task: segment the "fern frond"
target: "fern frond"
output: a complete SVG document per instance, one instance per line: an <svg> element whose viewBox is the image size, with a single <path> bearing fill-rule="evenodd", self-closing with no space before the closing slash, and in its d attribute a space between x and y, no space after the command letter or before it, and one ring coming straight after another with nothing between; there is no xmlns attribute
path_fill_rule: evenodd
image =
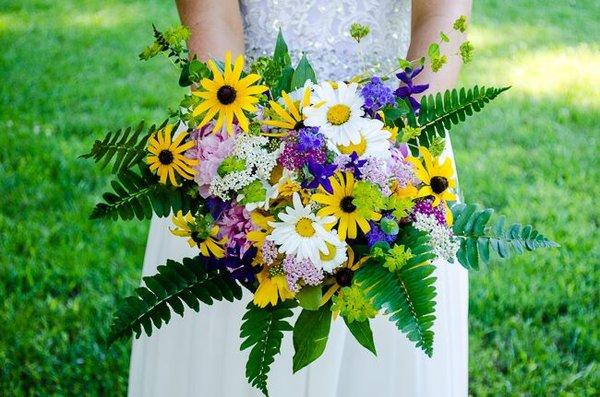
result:
<svg viewBox="0 0 600 397"><path fill-rule="evenodd" d="M461 245L457 254L458 261L467 269L479 269L479 261L488 264L491 250L498 254L500 258L507 258L513 253L520 254L540 248L558 247L558 244L542 235L530 225L523 226L518 223L511 224L508 228L505 228L505 217L500 217L494 222L490 224L491 217L493 213L492 209L480 209L477 205L460 203L452 206L452 210L454 218L453 231L454 235L461 239Z"/></svg>
<svg viewBox="0 0 600 397"><path fill-rule="evenodd" d="M167 121L158 126L152 125L146 132L144 128L144 121L134 128L130 127L110 132L101 140L96 140L90 152L81 156L83 158L92 158L97 163L101 162L101 168L105 168L111 161L113 162L112 173L117 173L129 169L143 161L148 154L146 147L147 141L152 134L166 125Z"/></svg>
<svg viewBox="0 0 600 397"><path fill-rule="evenodd" d="M160 184L157 177L145 167L141 174L128 170L122 170L111 184L113 192L104 193L103 198L105 202L97 204L89 218L94 219L105 218L129 220L135 217L140 220L145 219L151 219L153 210L158 216L164 217L179 210L186 212L196 210L200 204L199 200L189 196L184 188L177 188Z"/></svg>
<svg viewBox="0 0 600 397"><path fill-rule="evenodd" d="M421 105L417 119L412 121L421 129L421 136L409 143L422 145L428 147L436 136L444 137L446 130L450 130L452 126L464 121L466 117L478 112L488 103L510 87L494 88L496 87L481 87L475 86L466 90L465 88L448 90L441 94L423 96L420 103Z"/></svg>
<svg viewBox="0 0 600 397"><path fill-rule="evenodd" d="M434 298L436 294L434 284L435 278L431 276L435 267L429 263L436 256L432 252L428 242L427 234L410 227L399 238L405 246L410 249L414 256L406 262L406 264L393 273L376 261L371 261L361 268L355 275L355 280L372 300L376 308L390 315L389 320L393 322L399 330L407 334L408 339L416 343L427 355L431 356L433 351L433 333L431 329L435 318L434 312L435 304Z"/></svg>
<svg viewBox="0 0 600 397"><path fill-rule="evenodd" d="M200 302L210 305L216 300L224 299L231 301L242 298L242 289L226 271L207 270L202 257L185 258L182 263L170 260L164 265L158 267L158 273L152 276L144 277L144 286L138 288L133 296L128 297L120 303L114 316L113 321L107 341L109 345L121 338L125 338L134 333L136 338L140 338L142 330L149 336L153 333L153 327L159 329L163 323L168 324L171 318L171 310L183 317L184 304L195 311L199 310Z"/></svg>
<svg viewBox="0 0 600 397"><path fill-rule="evenodd" d="M250 384L263 392L268 397L267 381L270 365L274 362L274 358L280 351L284 331L292 331L294 327L285 320L293 315L292 309L297 305L294 300L280 302L275 306L270 305L264 308L260 308L251 301L247 306L241 327L240 337L244 339L239 350L243 350L252 347L248 359L246 366L246 376Z"/></svg>

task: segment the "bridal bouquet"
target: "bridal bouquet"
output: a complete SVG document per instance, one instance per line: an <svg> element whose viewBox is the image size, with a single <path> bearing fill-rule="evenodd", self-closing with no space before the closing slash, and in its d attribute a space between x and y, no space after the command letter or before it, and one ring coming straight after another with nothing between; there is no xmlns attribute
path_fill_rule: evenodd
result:
<svg viewBox="0 0 600 397"><path fill-rule="evenodd" d="M134 333L138 337L170 321L172 311L183 316L186 306L196 311L216 300L249 300L241 325L241 349L250 349L246 373L249 382L267 394L267 373L280 348L284 332L293 332L293 368L296 372L318 358L324 352L331 321L342 319L359 344L376 353L369 320L382 314L428 355L432 354L435 300L434 267L459 265L475 270L494 253L503 258L532 249L557 246L530 226L505 225L503 217L492 219L492 210L458 202L454 165L444 149L446 131L478 111L508 88L476 87L416 97L429 87L414 80L428 61L438 70L447 58L439 51L447 36L430 46L428 57L417 61L399 60L398 69L389 74L349 76L347 81L319 81L305 56L294 67L280 32L273 56L256 59L247 67L243 57L225 54L224 61L188 59L184 44L190 32L181 27L163 32L154 29L155 42L140 55L146 59L163 52L181 69L180 85L196 85L166 121L158 126L130 128L109 133L104 139L96 141L88 157L111 167L116 176L111 190L95 208L92 218L149 219L153 214L172 217L172 233L186 240L196 253L180 262L169 260L132 295L120 304L108 339L109 343ZM368 32L365 26L354 25L351 33L358 41ZM461 48L461 56L468 61L471 49L467 41ZM290 321L297 306L300 312L292 325ZM458 20L455 29L464 28L464 21Z"/></svg>

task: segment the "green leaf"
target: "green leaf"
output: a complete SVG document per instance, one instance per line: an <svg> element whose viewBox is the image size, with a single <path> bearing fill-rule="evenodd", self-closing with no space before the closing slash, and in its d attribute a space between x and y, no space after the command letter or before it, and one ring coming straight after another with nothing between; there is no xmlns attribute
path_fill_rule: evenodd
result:
<svg viewBox="0 0 600 397"><path fill-rule="evenodd" d="M305 286L294 296L298 301L299 305L303 308L309 310L317 310L321 306L322 294L322 290L320 286Z"/></svg>
<svg viewBox="0 0 600 397"><path fill-rule="evenodd" d="M273 99L278 99L281 95L281 91L290 92L291 83L293 74L294 74L294 69L290 66L288 66L283 69L277 85L272 91Z"/></svg>
<svg viewBox="0 0 600 397"><path fill-rule="evenodd" d="M297 305L294 300L287 301L278 303L276 306L269 305L263 309L250 302L247 306L240 331L240 337L244 339L239 350L243 350L252 347L248 359L246 366L246 376L250 384L260 390L268 397L267 379L270 369L270 365L274 362L274 358L280 351L284 331L292 331L293 327L285 320L293 315L292 309Z"/></svg>
<svg viewBox="0 0 600 397"><path fill-rule="evenodd" d="M308 61L305 55L303 55L298 64L292 76L290 90L294 90L303 86L304 86L305 82L309 80L315 83L317 82L315 73L312 67Z"/></svg>
<svg viewBox="0 0 600 397"><path fill-rule="evenodd" d="M359 343L370 351L375 355L377 355L369 320L348 322L348 319L344 318L345 323L352 334Z"/></svg>
<svg viewBox="0 0 600 397"><path fill-rule="evenodd" d="M281 28L280 27L277 38L274 52L273 59L278 65L282 66L291 66L291 59L289 53L288 48L283 36Z"/></svg>
<svg viewBox="0 0 600 397"><path fill-rule="evenodd" d="M293 358L293 372L295 373L309 364L321 356L326 346L327 341L330 329L332 314L330 310L331 304L331 300L316 311L308 310L302 310L294 326L293 335L293 343L295 351Z"/></svg>
<svg viewBox="0 0 600 397"><path fill-rule="evenodd" d="M439 93L435 95L426 95L421 98L421 106L416 124L411 126L419 127L423 130L420 136L409 142L409 144L429 147L436 137L444 137L447 130L449 130L455 125L465 120L466 116L470 116L479 111L488 103L510 87L497 88L493 87L488 88L476 86L467 90L461 88L459 92L455 89L445 91L443 95Z"/></svg>
<svg viewBox="0 0 600 397"><path fill-rule="evenodd" d="M220 300L224 298L228 300L241 299L242 295L242 289L227 271L206 270L204 259L199 256L192 259L185 258L182 263L170 260L163 266L158 267L158 273L152 276L144 277L145 286L138 288L133 296L126 298L118 305L107 340L108 346L119 339L125 338L134 333L136 338L140 337L143 330L149 337L152 333L153 328L159 328L171 320L171 309L183 317L183 304L195 310L199 310L199 300L209 305L215 300Z"/></svg>
<svg viewBox="0 0 600 397"><path fill-rule="evenodd" d="M435 58L439 56L440 54L440 49L439 44L435 43L433 43L429 45L428 50L428 56L431 58Z"/></svg>
<svg viewBox="0 0 600 397"><path fill-rule="evenodd" d="M455 220L453 227L453 233L456 237L461 239L461 244L457 254L458 261L467 269L479 269L480 261L487 264L490 258L490 250L494 252L501 258L508 258L513 253L519 254L539 248L559 247L558 244L542 235L530 225L521 226L517 223L513 224L506 230L504 226L506 218L500 217L490 225L493 210L488 208L481 209L476 205L454 204L451 209Z"/></svg>
<svg viewBox="0 0 600 397"><path fill-rule="evenodd" d="M389 315L389 320L395 323L396 327L407 335L409 340L416 342L416 346L424 350L427 355L431 356L433 352L433 333L432 328L435 317L434 313L436 292L434 285L435 278L431 276L435 267L429 263L435 257L428 243L428 234L410 227L401 232L399 240L416 255L408 260L405 265L392 273L378 261L370 261L356 272L354 279L373 301L374 306L379 310L384 310L384 314Z"/></svg>

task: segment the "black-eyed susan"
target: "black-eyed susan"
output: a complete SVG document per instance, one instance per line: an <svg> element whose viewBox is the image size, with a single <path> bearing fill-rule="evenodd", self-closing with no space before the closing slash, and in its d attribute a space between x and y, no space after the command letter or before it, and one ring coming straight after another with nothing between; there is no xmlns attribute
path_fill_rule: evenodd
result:
<svg viewBox="0 0 600 397"><path fill-rule="evenodd" d="M188 238L188 244L192 247L197 246L200 250L203 256L213 256L217 258L222 258L225 256L224 245L227 241L227 237L219 238L219 227L211 222L204 222L209 220L203 217L203 222L197 222L197 219L189 212L184 216L181 210L171 219L176 227L170 230L174 235Z"/></svg>
<svg viewBox="0 0 600 397"><path fill-rule="evenodd" d="M269 304L275 306L280 298L283 301L294 297L294 294L289 290L287 280L281 264L270 266L265 266L261 272L257 274L259 285L255 293L253 303L262 308L266 307Z"/></svg>
<svg viewBox="0 0 600 397"><path fill-rule="evenodd" d="M414 167L417 178L423 183L418 192L415 198L432 196L434 199L432 206L437 207L443 199L444 202L449 201L456 200L456 195L449 190L456 187L456 182L454 178L454 171L451 158L446 158L442 164L439 163L438 159L434 158L427 148L420 146L419 150L424 162L424 166L420 159L412 157L406 158Z"/></svg>
<svg viewBox="0 0 600 397"><path fill-rule="evenodd" d="M266 120L262 123L269 126L291 130L298 130L304 126L303 122L305 117L303 114L303 109L310 105L310 97L311 91L309 87L304 87L302 93L302 98L298 101L294 101L286 92L282 92L282 99L285 105L285 108L275 101L270 101L269 103L271 108L279 118L277 119Z"/></svg>
<svg viewBox="0 0 600 397"><path fill-rule="evenodd" d="M357 237L357 224L364 233L370 232L370 226L368 220L379 220L382 214L370 210L366 217L363 210L361 212L354 202L356 185L354 175L350 172L339 173L330 178L332 189L332 194L325 191L312 195L311 199L316 202L325 205L317 213L318 216L324 216L333 215L337 220L339 238L345 241L346 237L353 239Z"/></svg>
<svg viewBox="0 0 600 397"><path fill-rule="evenodd" d="M251 74L241 77L244 64L244 59L242 55L238 56L232 66L232 52L227 52L225 56L224 69L223 74L212 59L206 63L214 75L212 79L204 78L200 83L202 89L193 93L204 100L193 110L192 116L204 115L200 123L200 127L206 124L217 115L217 120L214 130L219 131L224 123L229 134L233 133L233 121L235 116L240 127L247 132L249 128L249 121L243 111L256 112L256 105L259 95L268 89L265 85L254 85L261 77L257 74Z"/></svg>
<svg viewBox="0 0 600 397"><path fill-rule="evenodd" d="M322 304L324 304L341 288L351 286L354 274L369 258L369 256L362 257L360 260L355 263L355 256L353 251L349 246L348 251L348 258L344 265L337 270L334 274L333 283L322 297Z"/></svg>
<svg viewBox="0 0 600 397"><path fill-rule="evenodd" d="M193 179L196 172L192 167L198 164L198 160L189 158L184 155L185 151L193 147L195 143L192 141L182 143L188 133L183 130L173 141L171 136L174 125L166 125L164 128L158 131L151 136L148 142L148 150L151 154L147 159L150 170L157 173L160 177L160 183L166 184L167 176L173 185L177 186L176 173L186 179Z"/></svg>

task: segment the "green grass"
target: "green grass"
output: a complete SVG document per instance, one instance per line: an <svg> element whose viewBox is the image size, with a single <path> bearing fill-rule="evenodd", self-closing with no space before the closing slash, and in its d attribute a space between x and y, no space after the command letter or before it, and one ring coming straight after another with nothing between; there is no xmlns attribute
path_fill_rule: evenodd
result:
<svg viewBox="0 0 600 397"><path fill-rule="evenodd" d="M126 391L129 344L122 343L106 351L99 341L106 331L116 298L128 293L138 284L148 223L89 222L86 217L108 181L90 162L77 159L106 130L143 120L160 121L182 92L174 86L177 74L162 61L140 62L135 57L149 38L151 22L166 26L178 20L172 2L151 1L0 1L0 253L0 390L9 395L122 395ZM562 249L529 254L472 275L470 297L470 386L472 395L594 395L600 391L600 323L597 310L600 260L598 151L600 147L600 48L596 41L598 6L594 0L549 2L538 0L512 2L487 0L475 2L472 39L477 49L476 61L464 69L463 84L512 85L512 89L472 120L456 129L453 134L463 192L468 201L475 200L521 222L531 223L562 244Z"/></svg>

